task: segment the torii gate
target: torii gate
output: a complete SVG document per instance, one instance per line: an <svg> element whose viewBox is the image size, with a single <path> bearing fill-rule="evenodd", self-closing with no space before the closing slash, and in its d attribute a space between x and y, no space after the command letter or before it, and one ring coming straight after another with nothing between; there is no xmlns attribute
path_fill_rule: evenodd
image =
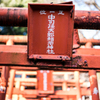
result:
<svg viewBox="0 0 100 100"><path fill-rule="evenodd" d="M97 49L77 49L72 56L71 63L70 60L64 63L64 64L57 62L56 63L52 61L50 62L46 61L44 64L44 61L35 62L32 60L28 59L27 54L27 47L25 46L0 46L0 65L11 66L23 66L28 67L26 66L33 67L38 67L40 69L51 70L49 69L58 70L66 70L68 68L75 69L73 68L80 69L98 69L100 68L99 65L100 65L99 63L100 59L99 55L99 50ZM27 24L22 22L22 24L19 22L24 21L26 22L27 18L27 9L8 9L4 8L6 9L0 9L2 16L6 14L7 14L6 17L5 15L6 20L6 24L5 22L4 24L5 20L1 18L4 18L2 17L0 17L1 21L0 19L2 25L12 25L14 26L16 25L23 26L27 26L25 25ZM83 14L87 13L86 14L85 18L82 17L84 20L81 20L80 14L78 19L77 15L76 14L75 19L75 28L80 28L83 23L86 25L82 27L85 28L92 28L99 29L99 25L98 25L99 21L99 18L94 16L99 16L99 10L95 15L95 12L83 12ZM58 5L64 6L64 5L73 7L72 8L72 9L74 8L72 4L73 3L68 3L70 4L60 4ZM92 90L93 94L93 99L95 94L97 99L98 99L98 93L99 92L95 93ZM94 89L97 91L97 88L96 89L95 88L95 86L97 87L97 84L97 83L93 85L93 89ZM73 18L74 16L73 17L73 12L72 10L70 14L71 18ZM94 21L87 20L85 19L95 18L93 20L97 19ZM7 18L9 22L10 21L12 20L12 22L11 24L10 23L8 24L7 22ZM42 56L46 59L50 59L45 56ZM63 14L63 12L59 12L59 14ZM12 18L11 18L13 14L15 17ZM93 25L89 24L91 23L95 23ZM94 76L95 75L95 71L93 71ZM76 23L78 23L79 25L79 27ZM17 15L19 15L18 17L16 18ZM16 19L16 20L13 20L13 19L17 18ZM69 9L68 7L65 9ZM81 11L77 11L77 13L79 12ZM67 59L63 59L63 61L65 60ZM12 13L14 12L16 12L17 13ZM11 15L10 16L9 14L11 13ZM46 13L44 12L43 12L44 14ZM14 23L16 21L15 25ZM36 60L38 58L37 56ZM52 5L51 3L50 6ZM30 8L32 11L31 7ZM19 12L21 11L22 13ZM87 22L88 24L85 23ZM7 16L8 15L10 17ZM17 47L17 51L16 49ZM95 77L94 79L96 79ZM8 10L8 13L7 12ZM21 15L22 14L24 15ZM69 51L70 53L70 50ZM55 60L55 57L54 58ZM92 81L92 78L91 79Z"/></svg>

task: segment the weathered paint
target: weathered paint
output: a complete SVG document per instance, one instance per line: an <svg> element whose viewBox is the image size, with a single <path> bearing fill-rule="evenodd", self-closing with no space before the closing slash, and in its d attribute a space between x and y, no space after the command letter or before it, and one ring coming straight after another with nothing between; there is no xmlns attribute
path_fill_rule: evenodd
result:
<svg viewBox="0 0 100 100"><path fill-rule="evenodd" d="M73 40L73 49L76 49L80 47L80 42L78 33L78 29L74 29Z"/></svg>
<svg viewBox="0 0 100 100"><path fill-rule="evenodd" d="M99 64L100 58L100 53L99 49L89 48L90 49L83 48L77 49L75 54L73 54L73 58L72 65L70 62L65 63L65 65L60 64L62 63L56 62L58 63L52 62L54 61L48 62L49 61L45 62L46 61L34 63L33 60L28 60L27 57L27 46L7 46L3 45L1 46L0 47L0 58L3 58L1 59L0 60L0 65L6 65L11 66L9 65L16 66L29 66L27 67L32 66L37 67L41 66L39 67L45 66L42 68L46 67L44 68L57 67L55 68L60 67L68 67L75 68L73 67L85 68L89 69L90 68L100 68L100 62ZM87 61L88 66L82 66L84 64L84 61ZM81 65L81 66L77 66L80 65Z"/></svg>
<svg viewBox="0 0 100 100"><path fill-rule="evenodd" d="M22 9L24 8L0 8L0 26L27 26L27 20L28 14L27 16L28 11L27 8Z"/></svg>
<svg viewBox="0 0 100 100"><path fill-rule="evenodd" d="M78 29L76 28L81 29L100 29L99 25L100 23L100 11L81 11L77 10L75 13L74 22L75 20L74 25L75 27L73 28L75 28Z"/></svg>
<svg viewBox="0 0 100 100"><path fill-rule="evenodd" d="M0 26L22 26L27 27L28 11L28 9L26 8L0 8ZM100 11L80 11L76 10L75 12L74 23L74 28L83 29L100 29L100 24L99 26L100 22Z"/></svg>

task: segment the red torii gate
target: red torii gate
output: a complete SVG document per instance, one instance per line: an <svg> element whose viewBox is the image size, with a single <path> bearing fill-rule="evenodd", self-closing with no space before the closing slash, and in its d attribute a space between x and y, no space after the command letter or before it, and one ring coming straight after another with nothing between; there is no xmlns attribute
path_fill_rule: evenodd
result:
<svg viewBox="0 0 100 100"><path fill-rule="evenodd" d="M27 57L27 47L25 46L0 46L0 57L3 59L0 59L0 65L13 66L27 66L31 67L35 66L36 67L40 67L40 69L50 69L57 70L62 69L62 65L58 63L59 64L52 64L52 65L48 63L39 62L35 64L34 62L28 60ZM98 49L86 49L87 48L83 49L77 49L73 55L73 58L71 66L70 64L63 66L63 70L66 70L66 68L72 68L70 69L75 68L92 69L98 69L100 68L99 64L100 66L99 60L100 62L100 54ZM0 19L1 19L0 21L3 26L6 24L6 27L7 25L20 26L26 26L27 16L27 9L0 9L2 13L0 13L6 17L3 18L2 16ZM98 13L100 12L94 13L96 12L86 12L82 11L85 12L80 14L82 14L82 18L81 19L79 14L79 19L76 15L75 17L75 21L80 25L78 27L78 25L74 23L75 24L75 28L79 28L100 29L98 24L99 22L99 17ZM92 96L98 99L98 91L96 94L92 92ZM94 81L96 79L96 75L95 78L93 77L90 79ZM95 85L97 87L97 84L98 83L94 84L92 88L94 89ZM95 75L95 71L94 70L93 72L89 73ZM11 21L13 23L9 24L7 21ZM12 15L16 16L12 18ZM93 22L92 20L90 21L90 19L93 19ZM16 22L14 25L15 20ZM22 23L22 24L20 23L21 21ZM93 26L91 24L92 22ZM24 14L24 18L23 16ZM89 20L87 20L88 18ZM17 47L17 51L16 49ZM91 50L91 52L89 51ZM96 91L97 89L96 87ZM77 12L78 14L78 11ZM17 13L14 13L15 12ZM83 15L84 14L86 15ZM7 19L8 17L8 20ZM6 20L6 23L5 22ZM25 22L22 22L23 21ZM42 67L43 66L45 67ZM51 67L53 68L50 68ZM92 79L93 78L95 79Z"/></svg>

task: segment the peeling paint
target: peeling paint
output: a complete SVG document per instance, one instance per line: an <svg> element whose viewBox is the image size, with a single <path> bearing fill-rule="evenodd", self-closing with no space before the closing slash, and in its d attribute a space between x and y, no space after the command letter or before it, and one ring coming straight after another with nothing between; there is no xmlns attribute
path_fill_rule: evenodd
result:
<svg viewBox="0 0 100 100"><path fill-rule="evenodd" d="M96 87L93 89L93 94L96 94L97 96L98 90Z"/></svg>

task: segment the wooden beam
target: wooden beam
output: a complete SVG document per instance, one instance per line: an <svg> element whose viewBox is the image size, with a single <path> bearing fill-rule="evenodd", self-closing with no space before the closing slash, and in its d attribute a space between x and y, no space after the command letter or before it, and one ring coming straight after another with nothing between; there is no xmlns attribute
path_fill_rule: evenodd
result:
<svg viewBox="0 0 100 100"><path fill-rule="evenodd" d="M59 67L71 68L86 69L91 69L89 68L96 69L100 69L100 49L86 48L88 49L84 48L86 49L79 48L81 49L77 49L75 54L73 54L73 58L72 65L67 65L66 63L63 67L63 65L59 63L57 64L55 63L51 64L48 62L41 62L43 61L35 63L34 62L33 60L29 60L27 56L27 46L8 46L2 45L4 46L0 46L0 65L15 66L22 66L35 67L39 67L39 68L41 67L47 69L45 68L49 69L51 66L51 68L56 67L56 68ZM87 62L87 66L82 66L82 65L85 61ZM79 67L78 65L79 63Z"/></svg>
<svg viewBox="0 0 100 100"><path fill-rule="evenodd" d="M16 88L13 88L13 94L20 94L24 96L26 95L26 97L31 96L32 97L33 96L34 97L38 95L39 95L38 92L38 90L34 90L30 89L24 90L23 91ZM60 91L55 91L55 95L58 96L59 94L59 96L72 95L77 95L77 89L76 89L70 88L72 89L69 89L65 91L59 90ZM81 95L90 95L91 93L90 89L84 88L79 89L81 90ZM7 94L9 93L9 89L8 87Z"/></svg>

